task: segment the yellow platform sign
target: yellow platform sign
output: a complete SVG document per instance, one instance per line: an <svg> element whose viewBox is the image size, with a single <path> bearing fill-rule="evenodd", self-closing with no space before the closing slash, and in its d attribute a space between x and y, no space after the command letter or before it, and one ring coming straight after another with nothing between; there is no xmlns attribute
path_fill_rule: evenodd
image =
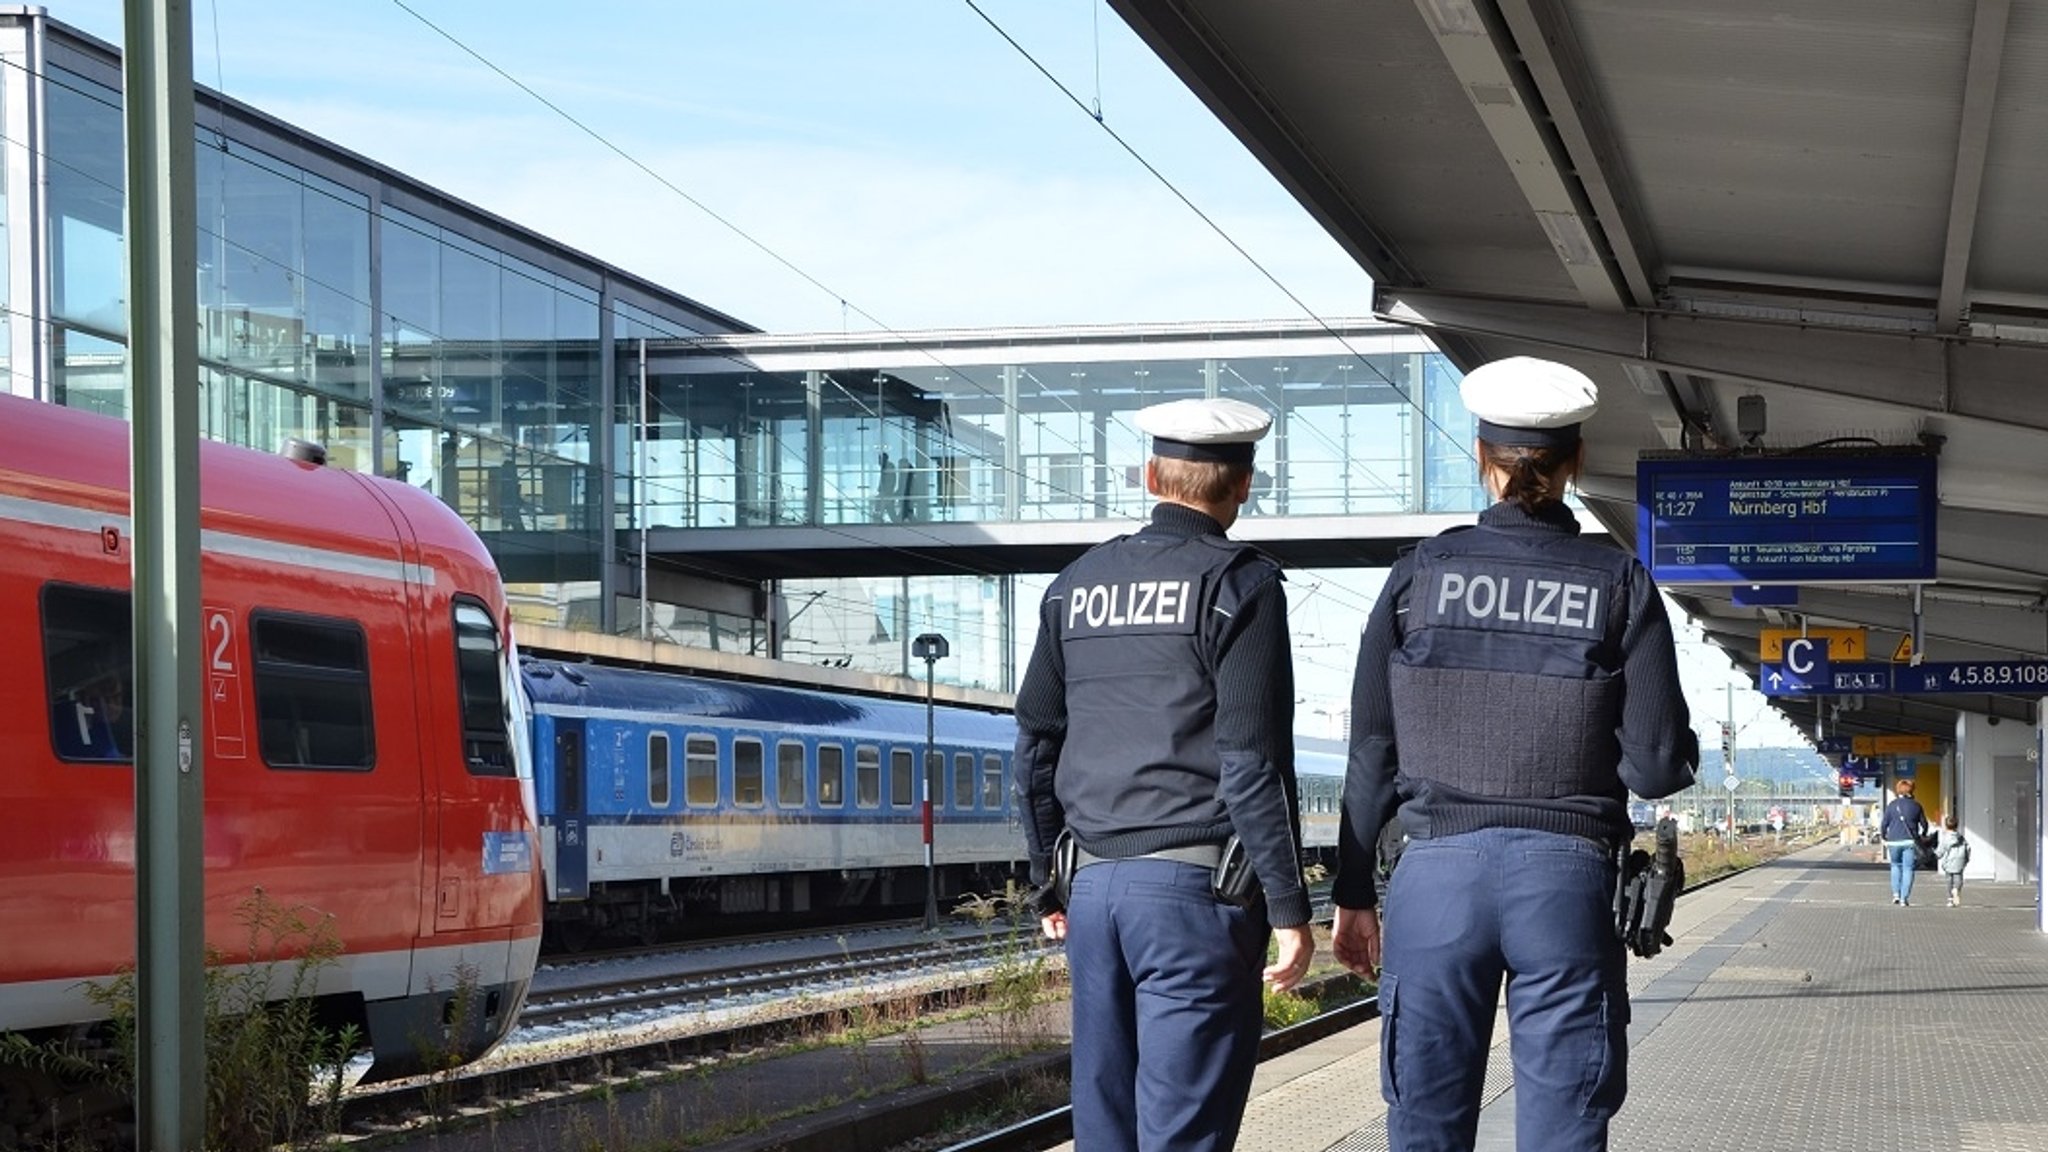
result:
<svg viewBox="0 0 2048 1152"><path fill-rule="evenodd" d="M1852 753L1858 756L1889 755L1919 755L1931 753L1933 749L1933 738L1924 734L1900 734L1902 735L1856 736L1852 738Z"/></svg>
<svg viewBox="0 0 2048 1152"><path fill-rule="evenodd" d="M1764 629L1760 632L1761 660L1766 663L1778 663L1784 659L1783 647L1786 642L1803 638L1826 641L1828 646L1827 657L1829 661L1859 662L1867 659L1867 630L1852 628L1810 628L1803 633L1796 629Z"/></svg>

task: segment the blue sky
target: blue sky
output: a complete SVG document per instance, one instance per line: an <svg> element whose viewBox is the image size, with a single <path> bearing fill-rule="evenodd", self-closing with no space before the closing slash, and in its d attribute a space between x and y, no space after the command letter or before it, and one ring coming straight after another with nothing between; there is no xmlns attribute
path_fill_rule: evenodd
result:
<svg viewBox="0 0 2048 1152"><path fill-rule="evenodd" d="M195 75L200 82L496 213L772 331L1302 318L1307 314L1163 187L963 0L610 0L582 6L510 0L285 0L192 0ZM982 10L1079 97L1321 317L1368 314L1371 282L1100 0L977 0ZM1358 628L1381 573L1298 573L1291 590L1306 710L1346 695ZM1717 742L1729 661L1695 636L1679 646L1697 725ZM122 19L119 0L50 0L52 17L118 44ZM1746 744L1795 742L1792 731L1745 686L1734 710ZM731 221L801 271L801 276L714 220L690 200ZM479 55L558 107L553 111L475 58ZM563 111L607 139L616 153L564 118Z"/></svg>
<svg viewBox="0 0 2048 1152"><path fill-rule="evenodd" d="M576 5L408 0L422 16L828 286L824 293L731 233L391 1L193 0L194 56L198 80L473 202L777 332L875 327L839 299L890 327L1295 317L1303 313L1196 218L962 0L683 0ZM984 0L982 9L1089 104L1099 96L1106 120L1324 316L1364 314L1370 282L1113 15L1088 0ZM56 0L53 16L118 41L121 6L114 0Z"/></svg>

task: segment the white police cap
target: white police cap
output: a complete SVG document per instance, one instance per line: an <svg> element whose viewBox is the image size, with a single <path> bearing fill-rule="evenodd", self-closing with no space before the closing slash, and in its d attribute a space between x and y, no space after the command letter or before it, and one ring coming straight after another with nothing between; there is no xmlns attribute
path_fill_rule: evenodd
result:
<svg viewBox="0 0 2048 1152"><path fill-rule="evenodd" d="M1149 406L1135 414L1138 427L1153 437L1152 450L1154 456L1225 463L1251 464L1254 457L1254 444L1269 431L1273 416L1256 406L1234 399L1190 399Z"/></svg>
<svg viewBox="0 0 2048 1152"><path fill-rule="evenodd" d="M1478 421L1478 438L1491 444L1518 447L1571 447L1580 441L1580 425L1597 410L1598 386L1582 372L1560 363L1531 357L1512 357L1478 366L1464 377L1461 387L1463 405Z"/></svg>

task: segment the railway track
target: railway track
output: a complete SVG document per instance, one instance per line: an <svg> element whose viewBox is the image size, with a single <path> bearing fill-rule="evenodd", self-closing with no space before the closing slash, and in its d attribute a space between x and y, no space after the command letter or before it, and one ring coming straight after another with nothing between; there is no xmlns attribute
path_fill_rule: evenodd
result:
<svg viewBox="0 0 2048 1152"><path fill-rule="evenodd" d="M552 989L531 998L519 1017L520 1029L583 1020L603 1020L627 1014L690 1006L705 1006L781 992L832 991L869 976L950 967L958 969L995 963L1026 950L1046 952L1046 946L999 937L904 944L853 950L840 957L746 964L685 974L600 980Z"/></svg>
<svg viewBox="0 0 2048 1152"><path fill-rule="evenodd" d="M533 1102L568 1096L627 1077L678 1073L716 1056L776 1047L798 1040L961 1007L976 1000L1005 963L1037 964L1056 972L1064 958L1035 935L1019 930L1013 934L847 949L837 956L772 963L759 961L685 973L588 980L550 988L529 1003L500 1055L447 1074L356 1090L342 1100L342 1126L358 1132L391 1132L486 1103ZM522 1039L521 1032L577 1030L577 1036ZM644 1017L622 1025L612 1022L628 1015ZM762 999L784 992L777 1005ZM674 1009L697 1009L687 1019ZM647 1019L665 1010L669 1019Z"/></svg>

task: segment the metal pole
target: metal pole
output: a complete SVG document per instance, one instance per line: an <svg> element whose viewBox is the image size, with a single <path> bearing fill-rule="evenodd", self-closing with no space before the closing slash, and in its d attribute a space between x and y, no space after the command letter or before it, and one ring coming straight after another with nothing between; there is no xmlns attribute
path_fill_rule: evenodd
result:
<svg viewBox="0 0 2048 1152"><path fill-rule="evenodd" d="M648 593L648 502L646 498L646 486L648 482L648 398L646 342L645 336L638 338L639 413L634 490L637 500L636 520L639 531L638 581L639 599L639 636L642 641L649 640L650 624Z"/></svg>
<svg viewBox="0 0 2048 1152"><path fill-rule="evenodd" d="M928 930L937 928L936 882L935 877L933 800L932 796L933 760L935 749L934 697L935 657L928 655L925 661L927 665L927 725L923 789L923 811L922 816L924 860L927 883L923 926Z"/></svg>
<svg viewBox="0 0 2048 1152"><path fill-rule="evenodd" d="M1726 730L1728 735L1726 743L1727 755L1724 770L1727 781L1736 781L1736 757L1735 753L1736 729L1734 721L1733 683L1724 684L1727 711ZM1728 790L1728 842L1731 846L1736 827L1735 812L1736 792L1731 786Z"/></svg>
<svg viewBox="0 0 2048 1152"><path fill-rule="evenodd" d="M144 1152L187 1152L201 1145L205 1111L202 834L204 797L198 664L201 646L200 600L195 168L189 5L181 0L127 0L124 9L124 58L129 349L132 388L131 501L135 737L137 953L137 1148Z"/></svg>

